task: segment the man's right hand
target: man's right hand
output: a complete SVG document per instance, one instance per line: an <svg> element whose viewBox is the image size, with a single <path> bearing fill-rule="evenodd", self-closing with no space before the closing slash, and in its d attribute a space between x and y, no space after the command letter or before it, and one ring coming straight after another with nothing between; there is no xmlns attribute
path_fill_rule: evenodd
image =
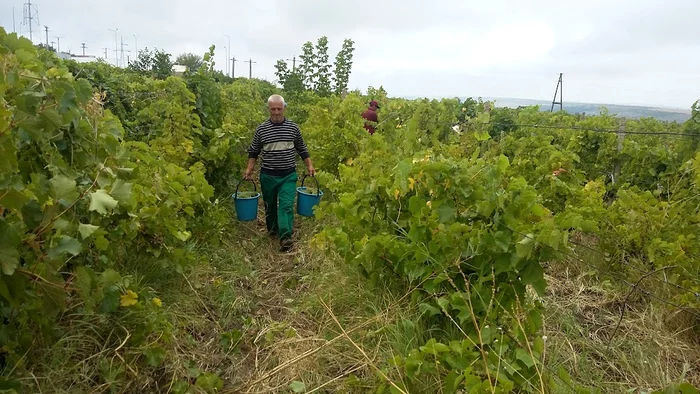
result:
<svg viewBox="0 0 700 394"><path fill-rule="evenodd" d="M252 169L247 168L244 173L244 179L247 180L251 180L254 170Z"/></svg>

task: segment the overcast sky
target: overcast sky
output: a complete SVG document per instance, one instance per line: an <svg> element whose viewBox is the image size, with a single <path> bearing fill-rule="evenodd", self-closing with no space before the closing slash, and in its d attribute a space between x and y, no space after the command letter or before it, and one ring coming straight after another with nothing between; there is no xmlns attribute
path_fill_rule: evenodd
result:
<svg viewBox="0 0 700 394"><path fill-rule="evenodd" d="M622 104L634 104L688 108L700 95L700 0L480 0L388 0L369 2L321 0L31 0L39 10L39 26L34 26L34 43L45 42L44 24L49 26L49 41L60 41L60 50L81 53L81 43L87 43L87 54L104 57L104 48L108 47L108 61L115 62L115 35L110 29L118 29L117 38L124 41L133 59L135 47L162 48L175 56L183 52L204 53L212 43L217 47L217 68L225 70L225 46L230 46L226 34L231 37L230 54L240 60L253 59L253 76L275 81L274 66L277 59L298 56L302 44L324 35L329 36L331 61L345 38L355 40L354 65L349 87L364 90L369 86L384 86L391 96L460 96L507 97L552 100L559 72L564 73L564 101ZM0 24L10 33L13 28L13 8L15 4L16 29L28 37L28 25L22 25L24 0L0 0ZM248 63L236 62L236 76L248 75Z"/></svg>

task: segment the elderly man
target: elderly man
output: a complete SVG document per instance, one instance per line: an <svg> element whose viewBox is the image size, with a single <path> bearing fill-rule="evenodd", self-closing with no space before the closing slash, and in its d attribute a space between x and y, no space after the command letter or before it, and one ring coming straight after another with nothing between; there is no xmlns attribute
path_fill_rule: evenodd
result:
<svg viewBox="0 0 700 394"><path fill-rule="evenodd" d="M298 125L286 118L284 114L286 105L283 97L279 95L271 95L268 100L268 107L270 118L256 128L251 144L248 150L248 164L244 174L244 179L251 179L258 156L262 153L262 160L260 174L260 180L265 209L266 223L269 234L274 237L279 235L281 252L285 252L293 248L292 237L297 176L296 169L296 153L305 162L309 176L315 176L315 171Z"/></svg>

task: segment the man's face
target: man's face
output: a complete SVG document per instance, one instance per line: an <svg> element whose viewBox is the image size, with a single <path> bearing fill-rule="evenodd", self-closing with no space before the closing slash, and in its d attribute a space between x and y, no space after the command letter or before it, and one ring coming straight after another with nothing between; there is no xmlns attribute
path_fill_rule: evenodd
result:
<svg viewBox="0 0 700 394"><path fill-rule="evenodd" d="M270 112L270 117L273 122L281 122L284 118L284 104L280 102L272 102L268 104L269 114Z"/></svg>

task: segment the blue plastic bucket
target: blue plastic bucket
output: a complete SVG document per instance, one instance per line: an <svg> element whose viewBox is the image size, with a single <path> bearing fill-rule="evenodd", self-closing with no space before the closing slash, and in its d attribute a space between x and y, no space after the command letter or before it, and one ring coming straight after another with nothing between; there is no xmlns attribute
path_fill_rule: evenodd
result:
<svg viewBox="0 0 700 394"><path fill-rule="evenodd" d="M243 221L252 221L256 220L258 212L258 203L260 195L255 184L252 180L249 182L253 183L255 194L251 197L239 197L238 189L240 185L244 180L241 180L236 187L236 192L231 196L233 197L238 220Z"/></svg>
<svg viewBox="0 0 700 394"><path fill-rule="evenodd" d="M307 187L304 186L304 182L306 178L306 174L302 180L302 185L297 188L297 214L308 217L314 217L313 207L319 204L321 197L323 194L318 185L318 180L314 177L313 177L316 182L316 193L312 193L308 192Z"/></svg>

